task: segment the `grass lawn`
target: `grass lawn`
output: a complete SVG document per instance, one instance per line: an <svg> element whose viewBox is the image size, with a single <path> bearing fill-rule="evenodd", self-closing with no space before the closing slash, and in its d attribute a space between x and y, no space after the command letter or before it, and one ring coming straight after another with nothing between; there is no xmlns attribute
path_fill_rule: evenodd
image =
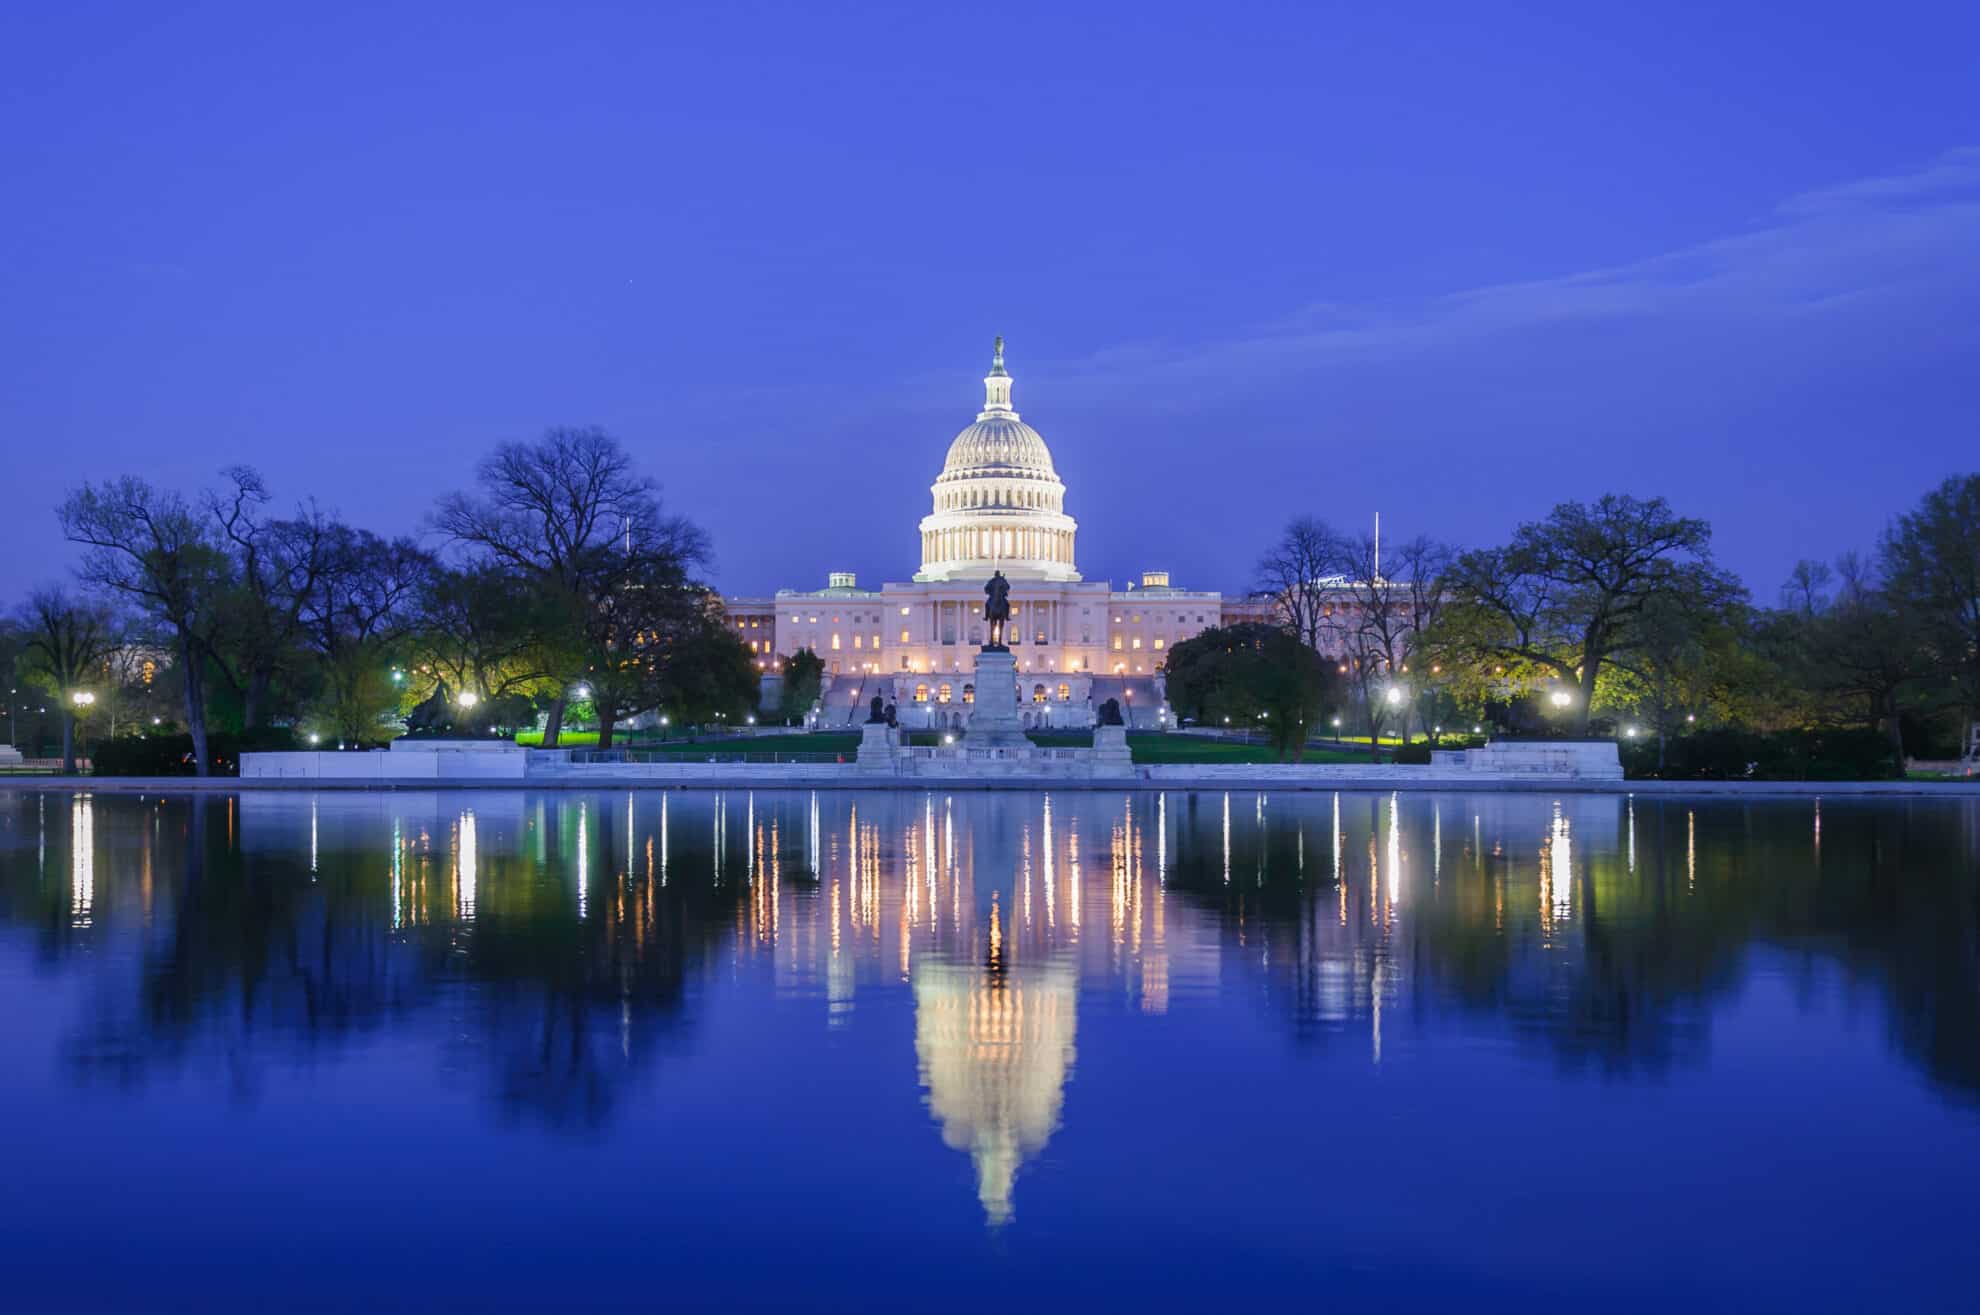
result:
<svg viewBox="0 0 1980 1315"><path fill-rule="evenodd" d="M809 733L727 737L696 741L617 738L614 748L630 748L651 755L694 760L748 754L841 754L850 762L861 741L858 732L832 731ZM1155 732L1135 732L1128 735L1129 748L1136 763L1269 763L1278 761L1269 746ZM1368 757L1364 739L1362 746L1309 747L1303 761L1317 763L1367 763ZM1091 747L1091 732L1033 732L1028 738L1039 747ZM588 748L597 745L596 731L566 731L560 737L560 748ZM942 731L908 731L907 742L915 746L933 746L942 743ZM540 747L541 732L520 732L516 742L529 747Z"/></svg>
<svg viewBox="0 0 1980 1315"><path fill-rule="evenodd" d="M822 732L801 734L763 734L693 740L615 736L613 748L636 750L645 753L691 759L748 754L845 754L849 759L859 746L860 734L844 732ZM596 732L563 732L559 738L559 748L595 748L598 738ZM541 747L541 731L518 733L517 744L529 747Z"/></svg>
<svg viewBox="0 0 1980 1315"><path fill-rule="evenodd" d="M1131 732L1127 738L1133 761L1144 764L1230 763L1270 763L1279 761L1269 746L1158 732ZM1339 749L1309 747L1303 761L1313 763L1348 763L1368 761L1366 747L1357 748L1350 744ZM1090 732L1035 732L1028 737L1040 747L1088 747L1092 741Z"/></svg>

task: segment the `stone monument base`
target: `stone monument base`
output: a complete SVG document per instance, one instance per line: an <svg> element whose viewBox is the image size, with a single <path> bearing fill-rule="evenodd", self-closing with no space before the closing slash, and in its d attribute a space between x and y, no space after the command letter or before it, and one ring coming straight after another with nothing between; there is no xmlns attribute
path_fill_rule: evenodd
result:
<svg viewBox="0 0 1980 1315"><path fill-rule="evenodd" d="M861 742L857 751L856 764L861 774L891 774L897 770L896 752L901 742L900 730L882 723L867 722L862 727Z"/></svg>
<svg viewBox="0 0 1980 1315"><path fill-rule="evenodd" d="M1015 658L1008 649L983 647L976 657L974 681L975 691L963 744L970 749L1031 747L1020 722Z"/></svg>

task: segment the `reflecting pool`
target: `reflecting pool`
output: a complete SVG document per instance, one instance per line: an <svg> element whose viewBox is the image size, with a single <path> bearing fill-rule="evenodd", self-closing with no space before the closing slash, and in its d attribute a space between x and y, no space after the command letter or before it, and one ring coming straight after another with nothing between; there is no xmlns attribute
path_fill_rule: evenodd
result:
<svg viewBox="0 0 1980 1315"><path fill-rule="evenodd" d="M1980 801L1646 799L1489 794L566 792L85 795L0 791L0 1309L1215 1310L1263 1300L1276 1309L1969 1310L1980 1185Z"/></svg>

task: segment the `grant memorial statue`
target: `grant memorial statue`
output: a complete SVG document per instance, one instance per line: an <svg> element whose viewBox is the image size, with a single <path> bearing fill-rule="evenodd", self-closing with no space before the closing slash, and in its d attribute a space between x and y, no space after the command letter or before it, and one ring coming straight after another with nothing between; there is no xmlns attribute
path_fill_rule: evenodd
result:
<svg viewBox="0 0 1980 1315"><path fill-rule="evenodd" d="M1006 633L1012 613L1009 597L1009 581L998 569L983 587L987 597L983 616L989 627L989 639L984 648L988 650L1001 650L1006 648Z"/></svg>

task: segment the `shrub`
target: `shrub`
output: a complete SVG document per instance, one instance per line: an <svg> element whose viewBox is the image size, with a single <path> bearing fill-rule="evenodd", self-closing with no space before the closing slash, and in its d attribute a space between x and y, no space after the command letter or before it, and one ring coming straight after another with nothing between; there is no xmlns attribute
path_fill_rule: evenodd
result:
<svg viewBox="0 0 1980 1315"><path fill-rule="evenodd" d="M1663 770L1657 768L1657 745L1654 739L1624 741L1619 747L1627 776L1641 779L1704 780L1861 780L1902 778L1904 765L1882 733L1868 730L1801 730L1767 733L1722 727L1668 740Z"/></svg>
<svg viewBox="0 0 1980 1315"><path fill-rule="evenodd" d="M194 775L191 737L187 734L123 737L105 740L93 746L92 767L94 775L145 777ZM212 775L238 776L240 752L296 750L295 732L287 728L258 728L247 733L216 732L207 736Z"/></svg>

